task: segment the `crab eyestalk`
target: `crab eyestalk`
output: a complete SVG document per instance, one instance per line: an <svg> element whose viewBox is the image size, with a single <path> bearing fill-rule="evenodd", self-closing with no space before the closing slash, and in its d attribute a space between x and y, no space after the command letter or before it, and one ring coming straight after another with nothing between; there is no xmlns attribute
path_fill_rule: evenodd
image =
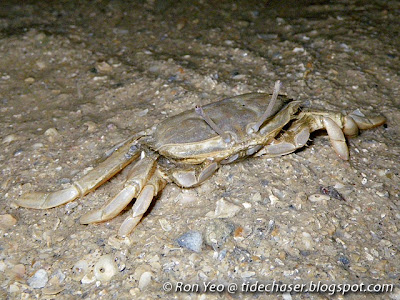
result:
<svg viewBox="0 0 400 300"><path fill-rule="evenodd" d="M229 143L231 140L229 134L225 133L215 122L211 120L209 116L205 113L201 106L198 106L198 104L195 108L195 112L202 117L207 124L219 135L223 138L226 143Z"/></svg>
<svg viewBox="0 0 400 300"><path fill-rule="evenodd" d="M281 83L279 79L278 81L275 82L273 94L267 108L261 117L256 122L254 125L248 127L247 132L249 134L256 132L258 132L263 123L270 117L271 117L273 108L275 104L281 87Z"/></svg>

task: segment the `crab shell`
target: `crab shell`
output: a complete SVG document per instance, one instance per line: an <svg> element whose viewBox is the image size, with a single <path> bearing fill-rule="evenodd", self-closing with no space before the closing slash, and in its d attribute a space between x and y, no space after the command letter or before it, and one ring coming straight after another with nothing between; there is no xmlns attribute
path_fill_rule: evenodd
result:
<svg viewBox="0 0 400 300"><path fill-rule="evenodd" d="M291 119L298 109L300 102L291 100L284 96L279 96L272 110L272 117L267 120L257 133L248 134L248 129L256 120L260 119L266 109L271 95L260 93L251 93L229 98L203 106L205 112L223 131L231 136L231 142L227 142L219 135L193 110L186 111L165 120L157 126L152 137L143 142L163 156L190 164L199 164L210 158L218 162L237 154L241 157L254 154L254 147L267 144L272 140Z"/></svg>

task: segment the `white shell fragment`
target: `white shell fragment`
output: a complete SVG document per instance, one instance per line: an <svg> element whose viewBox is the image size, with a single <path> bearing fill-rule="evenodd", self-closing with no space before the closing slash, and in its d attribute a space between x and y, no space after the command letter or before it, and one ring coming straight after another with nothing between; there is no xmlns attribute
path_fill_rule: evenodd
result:
<svg viewBox="0 0 400 300"><path fill-rule="evenodd" d="M180 246L186 248L195 252L200 252L202 247L203 242L203 238L201 233L197 231L189 231L178 237L176 241L179 245Z"/></svg>
<svg viewBox="0 0 400 300"><path fill-rule="evenodd" d="M99 280L102 282L106 282L110 280L117 272L117 267L112 256L110 255L103 255L95 265L94 268L94 274L97 280Z"/></svg>
<svg viewBox="0 0 400 300"><path fill-rule="evenodd" d="M88 270L88 262L85 260L78 260L80 261L76 262L72 269L72 279L78 281L79 281L87 274Z"/></svg>
<svg viewBox="0 0 400 300"><path fill-rule="evenodd" d="M221 198L221 199L216 202L216 207L214 212L208 213L207 214L208 217L221 218L231 218L235 216L237 212L241 211L241 207L231 203Z"/></svg>
<svg viewBox="0 0 400 300"><path fill-rule="evenodd" d="M48 281L48 277L47 272L43 269L38 269L40 270L36 271L34 275L28 279L28 283L31 288L38 289L42 288L46 285Z"/></svg>

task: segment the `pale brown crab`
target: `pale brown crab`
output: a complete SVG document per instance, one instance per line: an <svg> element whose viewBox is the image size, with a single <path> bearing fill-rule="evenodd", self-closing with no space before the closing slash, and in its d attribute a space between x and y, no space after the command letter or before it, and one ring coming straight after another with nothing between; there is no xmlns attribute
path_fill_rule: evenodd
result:
<svg viewBox="0 0 400 300"><path fill-rule="evenodd" d="M152 134L132 137L123 143L105 160L87 174L65 189L53 192L34 192L26 194L16 201L19 206L38 209L45 209L58 206L83 196L97 188L133 161L136 161L127 177L124 187L118 194L101 208L92 211L81 217L80 223L86 224L108 220L117 216L135 197L136 200L128 216L122 224L118 233L121 237L128 235L139 222L149 206L154 196L169 182L173 182L182 187L189 188L198 185L211 176L221 165L231 163L245 157L264 155L270 157L288 154L306 145L311 132L320 129L326 129L333 147L340 158L346 160L350 157L345 136L356 136L359 129L368 129L383 124L386 119L382 116L367 118L358 109L346 116L340 113L299 110L300 102L291 100L284 96L278 94L280 86L279 80L275 85L273 96L262 93L253 93L232 97L184 112L163 121L156 126Z"/></svg>

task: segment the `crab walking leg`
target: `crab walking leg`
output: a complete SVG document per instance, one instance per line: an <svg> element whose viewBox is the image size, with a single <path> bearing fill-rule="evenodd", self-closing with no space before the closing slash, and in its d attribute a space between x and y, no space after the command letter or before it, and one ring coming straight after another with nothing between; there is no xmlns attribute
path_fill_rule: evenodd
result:
<svg viewBox="0 0 400 300"><path fill-rule="evenodd" d="M127 217L121 225L117 235L124 237L130 234L132 231L140 221L150 205L154 196L165 186L167 182L163 178L158 169L157 168L153 175L143 188L136 200L131 210L131 216Z"/></svg>
<svg viewBox="0 0 400 300"><path fill-rule="evenodd" d="M132 200L134 198L138 196L143 187L155 171L156 163L155 159L147 156L145 156L136 163L130 171L125 183L124 187L114 198L99 209L89 212L80 218L80 224L86 224L104 221L111 219L118 215Z"/></svg>
<svg viewBox="0 0 400 300"><path fill-rule="evenodd" d="M334 121L329 117L323 117L323 123L325 128L327 132L332 146L335 151L340 158L344 160L348 160L349 158L349 150L346 143L346 139L343 132L341 127Z"/></svg>
<svg viewBox="0 0 400 300"><path fill-rule="evenodd" d="M384 116L380 115L373 117L368 117L363 114L359 109L357 109L348 115L347 117L352 119L357 126L358 128L362 130L369 129L382 125L386 122L386 118Z"/></svg>
<svg viewBox="0 0 400 300"><path fill-rule="evenodd" d="M346 141L345 135L349 137L353 137L358 135L359 129L363 130L373 128L380 125L384 124L386 122L386 118L382 116L367 117L359 110L355 110L355 111L346 116L339 114L333 114L322 116L323 123L323 127L327 130L328 135L333 148L340 158L347 160L349 159L349 151L347 146ZM318 116L313 123L318 124Z"/></svg>
<svg viewBox="0 0 400 300"><path fill-rule="evenodd" d="M23 195L15 201L16 204L22 207L38 209L46 209L55 207L71 201L92 191L109 179L138 157L140 153L139 148L131 143L127 143L118 149L105 160L87 174L72 184L72 186L62 190L51 192L31 192Z"/></svg>

